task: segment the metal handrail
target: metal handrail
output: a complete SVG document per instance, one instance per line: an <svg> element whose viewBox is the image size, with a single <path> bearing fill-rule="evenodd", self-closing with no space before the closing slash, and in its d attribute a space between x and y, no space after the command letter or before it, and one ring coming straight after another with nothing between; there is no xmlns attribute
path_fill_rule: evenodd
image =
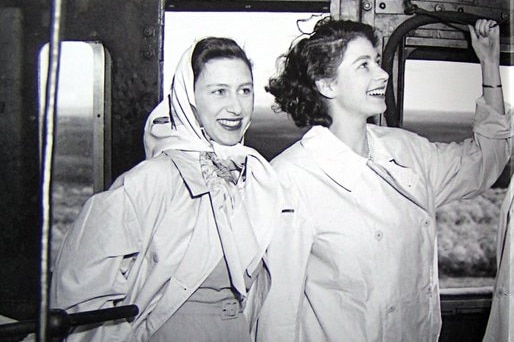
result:
<svg viewBox="0 0 514 342"><path fill-rule="evenodd" d="M134 318L139 312L137 305L127 305L117 307L81 312L68 314L64 309L49 309L47 315L47 327L46 332L48 337L53 341L63 341L74 327L78 326L105 322L112 320ZM38 326L38 319L33 319L0 325L0 340L4 342L6 337L15 338L17 337L22 339L29 334L37 332Z"/></svg>

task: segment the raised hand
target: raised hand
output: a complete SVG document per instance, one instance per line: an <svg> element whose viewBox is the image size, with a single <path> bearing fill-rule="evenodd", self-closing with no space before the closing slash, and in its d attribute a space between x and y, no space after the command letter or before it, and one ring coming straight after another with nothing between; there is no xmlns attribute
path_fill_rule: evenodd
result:
<svg viewBox="0 0 514 342"><path fill-rule="evenodd" d="M475 23L474 27L470 25L468 25L471 36L472 44L474 50L481 63L487 62L492 63L499 63L500 44L499 41L499 27L495 20L482 19L478 19Z"/></svg>

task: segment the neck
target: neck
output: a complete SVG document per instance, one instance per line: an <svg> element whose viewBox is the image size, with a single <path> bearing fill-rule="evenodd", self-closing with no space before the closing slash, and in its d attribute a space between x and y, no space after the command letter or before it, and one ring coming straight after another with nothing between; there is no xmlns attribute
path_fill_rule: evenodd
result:
<svg viewBox="0 0 514 342"><path fill-rule="evenodd" d="M363 119L359 120L353 120L345 116L343 123L342 120L334 120L332 124L329 129L336 137L346 145L353 151L358 154L368 159L370 153L367 135L366 130L366 120Z"/></svg>

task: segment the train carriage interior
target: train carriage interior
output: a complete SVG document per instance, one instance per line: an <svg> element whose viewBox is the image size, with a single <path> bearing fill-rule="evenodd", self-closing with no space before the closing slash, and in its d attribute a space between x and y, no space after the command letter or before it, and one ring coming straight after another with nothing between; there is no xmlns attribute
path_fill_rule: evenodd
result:
<svg viewBox="0 0 514 342"><path fill-rule="evenodd" d="M287 50L291 41L309 33L316 21L326 15L372 24L381 35L382 67L391 75L386 96L387 111L373 120L377 124L405 128L436 141L446 142L464 139L471 133L475 100L480 94L480 66L471 46L466 26L479 18L492 18L500 24L500 57L503 86L506 101L514 104L514 71L513 6L511 0L319 0L74 0L70 1L2 0L0 4L0 145L2 149L0 174L0 340L19 341L33 334L40 341L60 341L71 326L135 315L133 306L117 312L98 312L70 317L61 310L49 310L47 291L53 262L66 229L75 218L86 198L109 187L115 178L144 159L142 135L146 117L170 87L172 71L185 47L199 37L210 35L230 35L246 49L253 62L256 87L255 118L244 142L259 151L269 160L300 137L305 130L296 128L285 114L272 111L272 97L263 90L267 80L275 72L276 58ZM481 197L446 206L438 212L439 268L443 322L440 342L481 341L489 314L496 267L495 233L499 209L511 177L514 164L511 160L494 186Z"/></svg>

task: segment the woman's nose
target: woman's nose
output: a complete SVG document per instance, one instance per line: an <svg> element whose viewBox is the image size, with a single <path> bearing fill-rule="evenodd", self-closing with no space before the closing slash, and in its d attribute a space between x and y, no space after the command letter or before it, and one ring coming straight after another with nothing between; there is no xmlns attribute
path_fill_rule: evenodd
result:
<svg viewBox="0 0 514 342"><path fill-rule="evenodd" d="M381 80L387 81L389 78L389 74L379 66L378 66L376 70L375 78Z"/></svg>
<svg viewBox="0 0 514 342"><path fill-rule="evenodd" d="M242 105L239 98L238 99L237 95L234 95L230 97L229 102L227 105L227 110L231 113L235 114L236 115L240 115L242 112Z"/></svg>

